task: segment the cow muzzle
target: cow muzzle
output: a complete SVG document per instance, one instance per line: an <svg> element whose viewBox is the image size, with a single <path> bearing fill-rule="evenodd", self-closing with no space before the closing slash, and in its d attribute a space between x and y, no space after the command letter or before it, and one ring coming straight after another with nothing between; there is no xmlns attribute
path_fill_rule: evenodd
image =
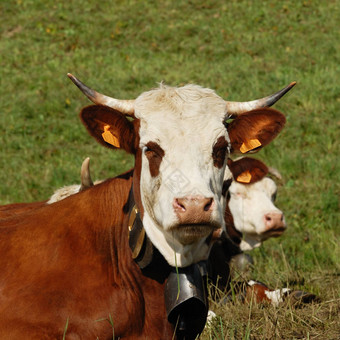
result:
<svg viewBox="0 0 340 340"><path fill-rule="evenodd" d="M175 198L173 202L173 208L179 223L171 228L176 234L178 240L183 244L190 244L208 236L216 229L220 228L222 226L214 220L212 215L215 208L215 203L213 197L193 196L187 196L180 198Z"/></svg>
<svg viewBox="0 0 340 340"><path fill-rule="evenodd" d="M267 234L272 237L279 236L284 232L286 228L286 224L284 218L284 216L282 212L270 212L272 213L268 213L264 216L265 232L266 236Z"/></svg>
<svg viewBox="0 0 340 340"><path fill-rule="evenodd" d="M175 198L173 203L173 207L176 214L179 220L180 224L206 224L210 222L211 216L213 210L215 205L214 200L212 197L209 198L201 196L186 196L182 198Z"/></svg>

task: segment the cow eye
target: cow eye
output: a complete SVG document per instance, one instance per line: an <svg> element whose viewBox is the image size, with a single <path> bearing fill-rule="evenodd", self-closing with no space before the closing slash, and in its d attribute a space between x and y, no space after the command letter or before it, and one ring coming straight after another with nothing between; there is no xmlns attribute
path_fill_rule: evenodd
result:
<svg viewBox="0 0 340 340"><path fill-rule="evenodd" d="M149 158L161 157L157 152L157 151L149 147L145 147L144 149L144 153L148 159Z"/></svg>
<svg viewBox="0 0 340 340"><path fill-rule="evenodd" d="M144 147L143 149L144 153L147 157L148 158L153 158L157 157L162 158L164 155L164 151L157 143L153 142L148 142Z"/></svg>
<svg viewBox="0 0 340 340"><path fill-rule="evenodd" d="M160 165L164 156L165 153L158 143L149 141L145 146L144 145L143 151L145 155L149 162L150 173L152 177L158 176L159 172Z"/></svg>
<svg viewBox="0 0 340 340"><path fill-rule="evenodd" d="M155 151L150 148L151 147L145 146L144 149L144 153L153 152Z"/></svg>
<svg viewBox="0 0 340 340"><path fill-rule="evenodd" d="M277 192L276 192L272 195L271 199L273 203L274 202L276 201Z"/></svg>

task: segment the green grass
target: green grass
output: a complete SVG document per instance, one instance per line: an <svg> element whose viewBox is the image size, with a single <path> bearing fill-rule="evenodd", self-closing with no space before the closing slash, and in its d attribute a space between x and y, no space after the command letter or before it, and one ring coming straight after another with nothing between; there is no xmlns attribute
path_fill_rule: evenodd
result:
<svg viewBox="0 0 340 340"><path fill-rule="evenodd" d="M254 276L274 286L287 284L317 293L326 301L337 300L332 309L327 320L336 329L333 312L339 305L339 236L340 232L339 213L339 127L340 86L338 78L340 67L340 47L338 32L340 7L338 1L228 1L214 0L177 2L171 1L89 1L85 3L78 0L51 2L39 0L19 0L0 2L1 23L0 28L0 109L0 204L47 199L57 187L79 182L80 165L85 157L91 156L94 178L112 177L133 166L133 159L121 152L111 152L97 144L88 136L77 117L79 110L90 103L65 76L70 71L98 91L120 98L134 98L142 92L153 87L162 80L171 85L179 85L191 82L215 89L219 95L230 100L250 100L269 94L295 80L299 84L274 107L286 114L287 124L280 136L256 156L281 171L283 179L279 186L278 205L285 213L289 228L282 238L270 240L253 253L256 263ZM223 320L217 331L221 339L221 325L225 326L223 336L228 339L233 329L236 338L266 338L266 328L261 334L257 332L259 321L266 323L270 318L267 311L259 308L254 315L244 310L243 334L237 330L240 325L234 317L234 309L227 315L220 311ZM302 336L284 333L279 326L273 334L278 338L316 338L321 326L317 321L312 327L302 328ZM293 313L304 313L303 308Z"/></svg>

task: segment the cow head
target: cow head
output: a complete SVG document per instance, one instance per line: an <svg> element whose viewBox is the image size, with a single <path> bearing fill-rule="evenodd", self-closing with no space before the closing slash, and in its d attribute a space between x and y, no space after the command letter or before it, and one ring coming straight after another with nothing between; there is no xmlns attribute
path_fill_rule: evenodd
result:
<svg viewBox="0 0 340 340"><path fill-rule="evenodd" d="M161 84L159 88L141 94L136 100L122 101L100 94L86 86L73 76L69 75L71 79L96 105L84 108L81 113L81 118L90 133L102 144L110 148L120 148L135 155L135 165L133 187L135 201L141 213L143 224L148 237L170 264L184 267L208 257L210 245L205 241L213 231L224 227L224 200L222 196L222 186L227 157L231 150L245 152L260 148L270 142L282 128L285 122L284 116L276 110L262 107L271 105L292 87L294 83L274 95L255 101L243 103L227 102L212 91L195 85L188 85L178 88L165 86ZM230 118L235 118L230 124L225 123Z"/></svg>
<svg viewBox="0 0 340 340"><path fill-rule="evenodd" d="M234 179L229 188L229 208L232 215L235 228L242 233L243 237L240 246L242 250L250 250L261 245L263 241L271 237L278 237L285 231L286 225L283 213L274 205L277 189L275 182L270 178L266 176L268 172L267 166L259 160L246 157L235 161L228 160L228 166L233 175Z"/></svg>

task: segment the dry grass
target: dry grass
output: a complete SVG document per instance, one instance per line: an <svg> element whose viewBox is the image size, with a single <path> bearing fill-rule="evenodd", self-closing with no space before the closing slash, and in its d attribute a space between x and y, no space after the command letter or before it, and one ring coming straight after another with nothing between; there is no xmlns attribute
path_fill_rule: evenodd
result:
<svg viewBox="0 0 340 340"><path fill-rule="evenodd" d="M210 308L216 313L217 317L206 328L201 339L299 339L339 339L340 335L340 307L339 286L340 286L339 277L335 277L334 273L323 273L319 277L315 277L313 283L322 293L318 295L319 300L308 304L292 302L289 298L277 307L267 304L259 304L254 301L248 303L244 303L237 298L232 298L232 301L227 303L223 302L224 293L220 293L220 299L214 300L210 299ZM291 287L293 290L299 287Z"/></svg>

